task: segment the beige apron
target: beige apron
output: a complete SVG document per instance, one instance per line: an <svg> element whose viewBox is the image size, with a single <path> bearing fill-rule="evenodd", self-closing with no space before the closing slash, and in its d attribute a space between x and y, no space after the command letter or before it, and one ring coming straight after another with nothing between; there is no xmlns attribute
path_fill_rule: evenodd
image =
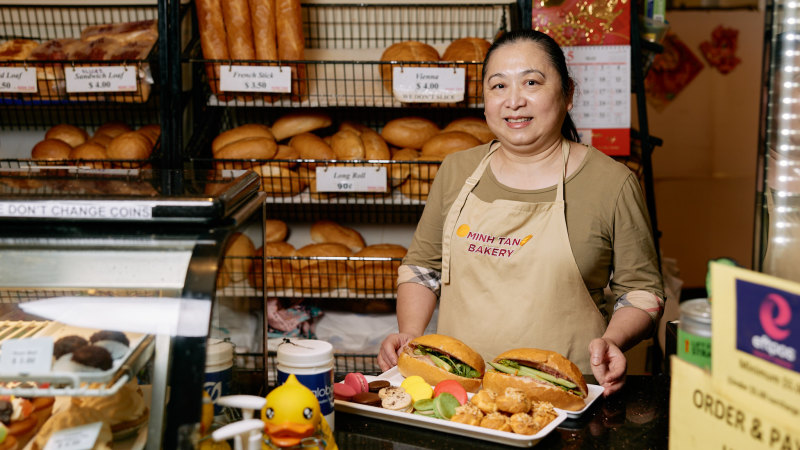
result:
<svg viewBox="0 0 800 450"><path fill-rule="evenodd" d="M569 141L562 140L562 151L564 163L554 202L531 203L497 199L491 203L484 202L472 193L497 147L490 151L467 180L448 213L443 230L442 287L437 332L458 338L480 353L485 360L490 361L501 352L514 348L531 347L556 351L570 359L585 373L591 373L588 345L591 340L602 335L606 327L604 319L588 292L572 252L567 232L564 197L564 173L569 153Z"/></svg>

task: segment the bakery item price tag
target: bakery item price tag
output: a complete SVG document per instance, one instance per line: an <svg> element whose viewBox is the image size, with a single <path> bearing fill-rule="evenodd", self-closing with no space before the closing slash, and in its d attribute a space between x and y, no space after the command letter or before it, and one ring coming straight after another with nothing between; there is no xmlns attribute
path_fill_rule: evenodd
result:
<svg viewBox="0 0 800 450"><path fill-rule="evenodd" d="M316 167L316 187L318 192L386 192L387 188L387 176L385 167L367 166L361 167Z"/></svg>
<svg viewBox="0 0 800 450"><path fill-rule="evenodd" d="M0 70L0 92L25 93L33 93L37 92L37 74L35 67L2 67Z"/></svg>
<svg viewBox="0 0 800 450"><path fill-rule="evenodd" d="M220 89L223 91L258 92L291 93L291 67L283 67L245 66L224 65L220 67Z"/></svg>
<svg viewBox="0 0 800 450"><path fill-rule="evenodd" d="M0 372L7 373L19 373L23 374L36 373L49 373L51 368L53 353L53 339L50 337L43 337L39 338L13 339L6 340L0 349Z"/></svg>
<svg viewBox="0 0 800 450"><path fill-rule="evenodd" d="M82 450L94 448L96 442L102 427L102 421L76 427L60 430L53 433L43 450Z"/></svg>
<svg viewBox="0 0 800 450"><path fill-rule="evenodd" d="M72 93L99 92L135 92L137 89L137 71L135 67L131 66L93 66L89 67L70 67L65 70L66 88L67 92Z"/></svg>
<svg viewBox="0 0 800 450"><path fill-rule="evenodd" d="M393 91L395 98L402 102L414 102L418 103L435 102L453 103L463 101L465 89L465 68L428 68L406 67L393 67Z"/></svg>

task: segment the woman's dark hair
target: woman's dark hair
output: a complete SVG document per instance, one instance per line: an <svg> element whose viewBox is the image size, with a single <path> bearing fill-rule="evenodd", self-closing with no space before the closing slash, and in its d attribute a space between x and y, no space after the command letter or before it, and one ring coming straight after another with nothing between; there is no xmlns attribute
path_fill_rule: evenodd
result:
<svg viewBox="0 0 800 450"><path fill-rule="evenodd" d="M495 50L503 46L523 41L527 41L535 43L545 52L549 60L560 76L561 82L562 93L565 99L569 97L573 90L574 84L570 78L564 54L557 42L547 34L531 29L522 29L509 32L503 34L493 42L486 54L484 61L482 75L482 79L485 79L489 59ZM581 142L578 133L569 113L567 112L561 131L562 136L568 139L577 142Z"/></svg>

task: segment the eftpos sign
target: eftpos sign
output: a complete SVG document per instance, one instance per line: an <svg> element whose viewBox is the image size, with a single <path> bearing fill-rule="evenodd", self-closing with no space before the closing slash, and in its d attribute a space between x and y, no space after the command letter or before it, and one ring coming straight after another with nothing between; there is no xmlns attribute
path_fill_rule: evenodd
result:
<svg viewBox="0 0 800 450"><path fill-rule="evenodd" d="M737 325L737 349L798 373L797 353L800 348L800 296L781 290L738 279L736 283L737 315L736 321Z"/></svg>

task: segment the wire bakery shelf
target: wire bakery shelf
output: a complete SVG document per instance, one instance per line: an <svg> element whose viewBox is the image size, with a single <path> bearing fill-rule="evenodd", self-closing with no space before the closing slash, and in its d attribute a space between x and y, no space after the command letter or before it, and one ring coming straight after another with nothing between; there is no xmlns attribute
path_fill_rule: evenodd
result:
<svg viewBox="0 0 800 450"><path fill-rule="evenodd" d="M392 93L391 71L395 67L420 67L465 68L467 75L463 101L451 103L413 103L418 107L482 108L482 96L479 76L483 62L463 61L432 61L412 62L382 61L382 52L392 44L404 41L417 41L432 45L441 56L453 40L468 37L485 39L490 42L499 34L520 27L516 2L502 1L466 2L449 4L421 1L415 3L327 1L313 0L302 3L302 23L305 46L303 60L223 60L202 58L198 37L186 60L195 65L195 73L205 73L205 105L219 107L403 107L412 105L397 100ZM292 94L227 92L220 92L220 69L222 65L288 66L292 67Z"/></svg>
<svg viewBox="0 0 800 450"><path fill-rule="evenodd" d="M0 69L8 72L13 69L36 73L31 91L17 92L5 89L0 94L0 124L7 129L21 129L47 126L61 122L87 127L110 119L133 124L158 123L158 102L157 57L157 6L67 5L42 6L34 5L10 5L0 8L0 45L3 49L0 58ZM68 78L78 80L84 70L101 71L108 77L117 77L109 72L114 70L124 73L125 83L114 87L109 79L92 81L92 86L79 88L74 85L67 91Z"/></svg>
<svg viewBox="0 0 800 450"><path fill-rule="evenodd" d="M267 297L321 299L385 299L394 300L398 268L403 258L386 257L271 256L267 254L266 261L260 257L226 256L217 277L217 295L229 297L263 297L265 287Z"/></svg>

